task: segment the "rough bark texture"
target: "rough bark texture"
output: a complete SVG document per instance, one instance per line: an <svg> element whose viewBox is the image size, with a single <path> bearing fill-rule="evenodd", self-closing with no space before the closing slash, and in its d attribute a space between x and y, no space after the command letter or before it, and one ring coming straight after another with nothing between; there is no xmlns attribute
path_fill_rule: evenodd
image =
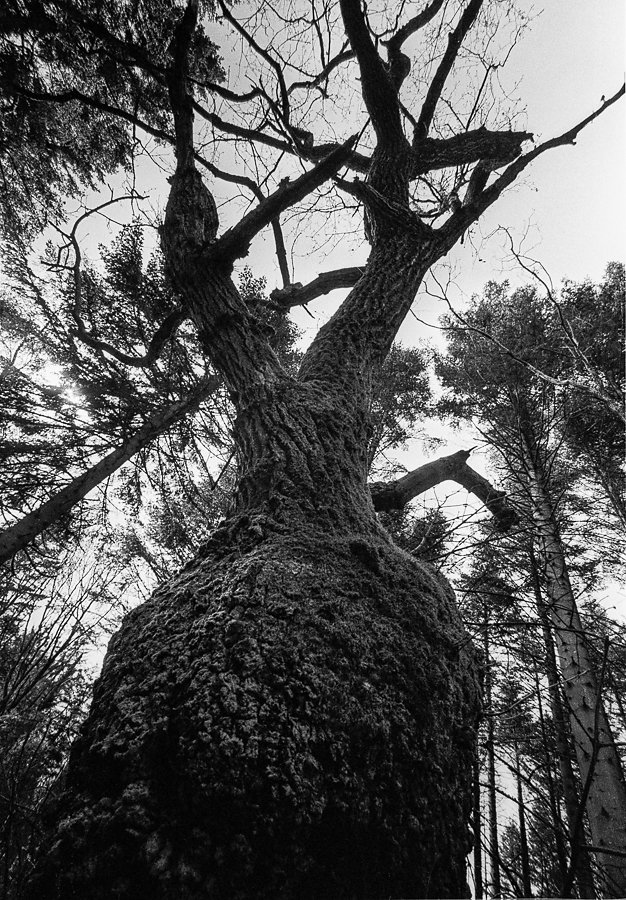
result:
<svg viewBox="0 0 626 900"><path fill-rule="evenodd" d="M120 633L112 640L88 721L73 753L57 834L31 895L40 898L243 898L301 898L456 897L466 895L465 858L472 840L464 825L470 814L472 760L478 689L450 590L429 571L383 537L268 528L263 518L240 517L218 531L197 559L147 603L129 615Z"/></svg>

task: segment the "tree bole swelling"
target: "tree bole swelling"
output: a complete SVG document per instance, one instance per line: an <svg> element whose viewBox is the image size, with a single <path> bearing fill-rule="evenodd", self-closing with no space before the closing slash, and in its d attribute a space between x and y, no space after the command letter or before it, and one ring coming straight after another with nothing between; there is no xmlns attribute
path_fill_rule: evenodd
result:
<svg viewBox="0 0 626 900"><path fill-rule="evenodd" d="M129 614L120 633L112 640L88 720L74 749L54 839L33 889L38 898L154 897L159 898L373 898L385 896L466 896L465 857L470 848L471 777L479 694L475 664L449 588L426 567L394 546L378 527L369 501L361 506L361 528L341 527L341 500L334 525L326 515L315 527L307 503L303 518L276 488L265 491L265 510L276 497L284 513L273 518L266 511L238 514L222 525L194 561L144 605ZM283 486L301 478L295 440L285 431L282 444L294 447L293 458L282 462L276 484ZM332 509L331 494L321 506Z"/></svg>

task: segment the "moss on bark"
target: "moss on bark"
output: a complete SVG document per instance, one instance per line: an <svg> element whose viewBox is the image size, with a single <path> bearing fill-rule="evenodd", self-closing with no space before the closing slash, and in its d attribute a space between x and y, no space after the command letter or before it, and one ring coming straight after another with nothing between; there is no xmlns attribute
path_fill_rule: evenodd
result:
<svg viewBox="0 0 626 900"><path fill-rule="evenodd" d="M297 535L242 516L219 530L198 558L147 603L130 613L110 646L88 720L74 749L65 792L53 817L58 821L31 891L38 898L153 898L157 900L295 898L457 897L466 895L465 856L470 848L471 771L479 697L474 662L449 589L432 572L379 536L328 535L310 530Z"/></svg>

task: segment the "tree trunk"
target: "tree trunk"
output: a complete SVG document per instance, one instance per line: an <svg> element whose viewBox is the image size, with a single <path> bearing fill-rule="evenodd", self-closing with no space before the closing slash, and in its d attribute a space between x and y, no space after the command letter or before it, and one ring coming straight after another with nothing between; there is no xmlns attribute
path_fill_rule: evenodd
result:
<svg viewBox="0 0 626 900"><path fill-rule="evenodd" d="M467 897L465 857L471 848L472 771L480 693L473 657L449 587L425 565L396 548L378 524L366 484L364 418L359 407L350 410L315 382L284 378L262 381L240 401L235 435L241 475L235 511L180 574L126 618L121 631L112 639L88 718L73 751L53 836L31 890L36 898L229 898L300 898Z"/></svg>
<svg viewBox="0 0 626 900"><path fill-rule="evenodd" d="M483 884L482 837L482 821L480 787L480 760L477 754L474 761L473 814L474 847L473 858L474 892L474 897L478 900L482 900L484 891Z"/></svg>
<svg viewBox="0 0 626 900"><path fill-rule="evenodd" d="M523 789L520 762L520 756L517 742L516 740L514 745L515 763L515 770L517 786L517 794L518 816L520 840L523 889L525 898L531 898L532 896L529 855L525 816L525 804L523 794Z"/></svg>
<svg viewBox="0 0 626 900"><path fill-rule="evenodd" d="M534 550L530 548L530 565L538 614L541 622L546 654L546 669L551 708L555 731L556 744L570 843L570 853L575 852L572 843L579 813L580 795L573 768L570 747L570 731L563 705L560 687L560 680L547 610L541 594L537 562ZM576 877L579 898L594 898L596 895L589 857L585 850L581 850L576 858Z"/></svg>
<svg viewBox="0 0 626 900"><path fill-rule="evenodd" d="M611 897L626 897L626 858L622 855L626 846L626 785L611 729L604 710L596 676L591 662L570 581L562 545L549 498L537 460L529 452L527 461L536 533L544 567L549 604L548 610L554 631L578 764L583 784L590 782L586 807L594 846L606 848L606 853L599 852L597 856L605 881L604 893Z"/></svg>
<svg viewBox="0 0 626 900"><path fill-rule="evenodd" d="M559 799L554 781L552 768L554 764L554 750L558 741L558 737L554 743L549 739L543 709L543 705L539 675L535 661L534 668L535 682L542 747L548 791L548 796L559 871L558 888L561 896L567 873L567 856L564 837L564 831Z"/></svg>
<svg viewBox="0 0 626 900"><path fill-rule="evenodd" d="M494 740L495 735L492 700L492 685L487 607L485 603L484 614L484 629L483 646L485 662L485 704L488 715L487 722L488 788L489 824L490 886L491 890L490 895L494 900L501 897L501 886L497 808L497 794Z"/></svg>

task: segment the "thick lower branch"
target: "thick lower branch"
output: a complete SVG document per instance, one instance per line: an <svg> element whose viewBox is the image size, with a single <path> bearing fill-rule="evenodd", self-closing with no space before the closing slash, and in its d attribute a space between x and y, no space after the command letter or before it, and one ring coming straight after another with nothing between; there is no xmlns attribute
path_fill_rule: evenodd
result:
<svg viewBox="0 0 626 900"><path fill-rule="evenodd" d="M353 287L364 272L364 267L348 267L320 273L314 280L305 285L299 282L287 286L280 289L275 289L270 295L271 300L281 308L288 309L304 305L309 302L336 289Z"/></svg>
<svg viewBox="0 0 626 900"><path fill-rule="evenodd" d="M459 451L451 455L435 460L417 468L401 478L389 483L377 482L370 485L370 489L374 506L377 511L386 511L394 509L401 509L417 496L447 480L456 481L481 500L494 516L502 530L507 530L517 521L517 515L507 502L505 494L495 489L490 482L466 464L471 451Z"/></svg>
<svg viewBox="0 0 626 900"><path fill-rule="evenodd" d="M414 150L414 160L411 174L414 178L434 170L471 164L480 160L492 160L492 168L505 165L520 155L522 142L532 140L533 135L527 132L503 131L493 131L481 127L476 129L444 139L434 138L425 138Z"/></svg>

